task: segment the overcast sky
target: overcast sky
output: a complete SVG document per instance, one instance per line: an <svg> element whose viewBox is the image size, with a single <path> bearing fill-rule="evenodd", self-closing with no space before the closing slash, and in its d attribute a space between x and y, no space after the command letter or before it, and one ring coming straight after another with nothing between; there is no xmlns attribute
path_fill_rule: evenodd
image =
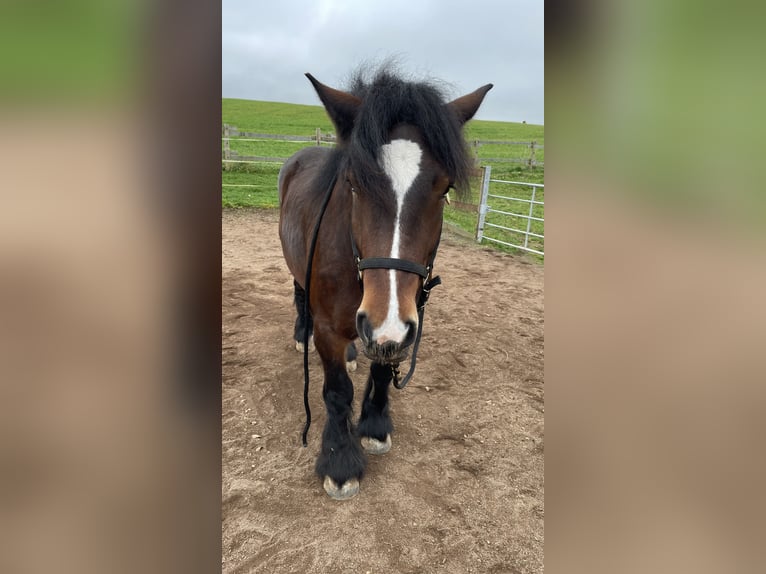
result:
<svg viewBox="0 0 766 574"><path fill-rule="evenodd" d="M487 83L494 84L476 118L544 124L544 85L543 0L222 0L222 97L319 105L319 101L304 74L309 71L322 82L341 89L351 71L363 61L378 61L397 55L405 71L420 78L431 77L448 82L450 97L463 95Z"/></svg>

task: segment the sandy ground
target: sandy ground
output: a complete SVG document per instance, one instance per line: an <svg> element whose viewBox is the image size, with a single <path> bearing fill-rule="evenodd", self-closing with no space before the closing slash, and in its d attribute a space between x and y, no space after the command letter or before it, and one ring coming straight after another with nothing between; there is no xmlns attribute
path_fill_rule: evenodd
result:
<svg viewBox="0 0 766 574"><path fill-rule="evenodd" d="M222 568L225 573L261 572L266 573L537 573L543 571L544 506L543 266L485 248L445 232L435 267L445 283L434 291L428 307L416 374L404 391L391 390L391 410L395 428L391 452L371 459L358 496L344 503L328 499L313 469L324 422L320 357L311 355L313 421L308 448L301 448L300 435L304 420L302 400L302 358L291 341L293 323L292 280L283 261L278 238L276 211L244 211L223 212L223 387ZM360 355L358 372L352 374L356 389L356 414L368 370L368 360Z"/></svg>

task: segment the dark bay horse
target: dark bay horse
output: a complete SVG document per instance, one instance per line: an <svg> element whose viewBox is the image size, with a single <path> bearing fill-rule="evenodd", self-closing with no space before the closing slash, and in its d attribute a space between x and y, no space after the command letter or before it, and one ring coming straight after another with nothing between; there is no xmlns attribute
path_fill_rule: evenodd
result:
<svg viewBox="0 0 766 574"><path fill-rule="evenodd" d="M295 299L298 310L295 333L296 344L301 342L306 329L313 329L313 341L324 367L323 397L327 413L316 469L328 494L337 500L356 495L366 462L364 451L378 455L389 451L393 429L388 406L388 388L395 375L394 366L407 356L419 329L418 300L429 279L442 228L443 206L449 190L467 191L473 161L462 136L462 125L475 114L492 84L447 103L439 89L429 83L408 81L383 68L367 80L362 72L356 75L348 92L330 88L307 74L336 129L337 143L335 150L317 147L300 150L287 161L279 173L280 237L287 265L294 278ZM357 426L351 422L354 388L347 372L347 361L356 357L352 344L356 337L372 362ZM331 193L318 233L310 282L310 317L303 314L306 274L314 228L327 193Z"/></svg>

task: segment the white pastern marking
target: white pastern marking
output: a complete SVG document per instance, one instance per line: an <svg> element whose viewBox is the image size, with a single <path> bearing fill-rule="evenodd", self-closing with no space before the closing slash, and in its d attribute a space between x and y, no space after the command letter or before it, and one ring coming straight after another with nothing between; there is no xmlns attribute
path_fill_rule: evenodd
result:
<svg viewBox="0 0 766 574"><path fill-rule="evenodd" d="M401 234L400 225L400 216L406 195L420 172L420 163L422 155L422 150L418 144L409 140L397 139L381 146L380 162L382 167L392 182L392 186L397 204L393 233L390 258L399 258L400 238ZM399 319L399 311L396 275L395 270L389 270L390 283L388 312L384 323L373 332L373 340L383 343L387 341L398 343L402 342L407 332L407 326Z"/></svg>

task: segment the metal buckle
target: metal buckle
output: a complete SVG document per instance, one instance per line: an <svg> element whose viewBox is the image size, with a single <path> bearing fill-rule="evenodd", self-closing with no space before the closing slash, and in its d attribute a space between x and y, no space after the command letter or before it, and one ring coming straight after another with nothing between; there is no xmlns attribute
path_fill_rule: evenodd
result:
<svg viewBox="0 0 766 574"><path fill-rule="evenodd" d="M358 280L361 282L363 279L363 272L360 268L361 258L358 256L355 257L358 274Z"/></svg>

